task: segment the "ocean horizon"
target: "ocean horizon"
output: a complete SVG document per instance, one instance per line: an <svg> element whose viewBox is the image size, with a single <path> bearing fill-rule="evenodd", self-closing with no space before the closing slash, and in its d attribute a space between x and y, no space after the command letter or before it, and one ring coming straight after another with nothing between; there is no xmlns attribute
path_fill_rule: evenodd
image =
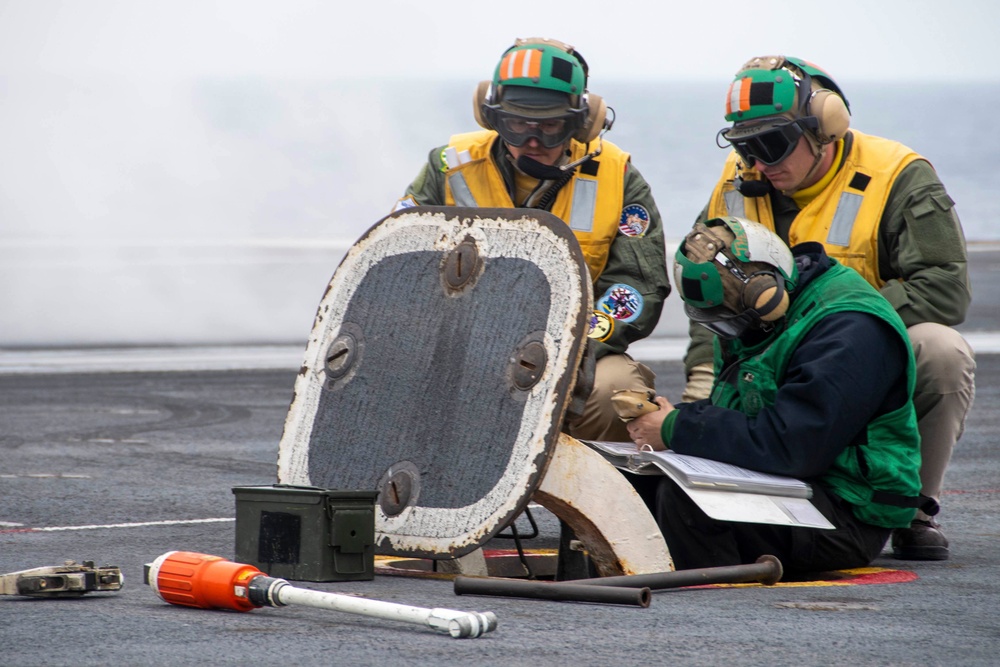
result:
<svg viewBox="0 0 1000 667"><path fill-rule="evenodd" d="M66 78L50 76L30 78L0 77L0 136L7 158L0 165L0 239L52 237L195 238L234 234L245 237L353 237L387 213L435 146L445 144L451 134L478 129L471 112L474 82L247 79L188 79L139 81L117 77ZM988 222L986 207L998 180L987 167L1000 145L998 134L987 131L990 112L1000 104L1000 88L968 84L840 82L851 104L853 128L901 141L932 162L956 203L968 241L1000 240L1000 226ZM614 111L615 125L605 137L633 155L633 162L650 183L670 236L680 237L706 202L727 152L715 146L716 132L725 125L722 112L726 83L653 81L590 83Z"/></svg>
<svg viewBox="0 0 1000 667"><path fill-rule="evenodd" d="M104 76L70 79L51 75L39 77L0 77L0 142L7 158L0 163L0 308L4 312L0 345L266 342L305 339L320 295L346 247L389 212L434 147L445 144L451 134L478 129L471 112L475 81L332 81L248 78L141 80ZM997 181L988 165L1000 146L996 133L981 130L1000 100L1000 88L967 84L839 81L852 107L852 128L904 142L932 162L955 202L969 243L1000 242L1000 226L990 222L987 207ZM602 81L594 76L590 87L614 109L615 125L606 137L627 151L652 188L669 241L681 238L704 206L727 154L716 146L727 82ZM38 308L40 303L63 303L59 311Z"/></svg>

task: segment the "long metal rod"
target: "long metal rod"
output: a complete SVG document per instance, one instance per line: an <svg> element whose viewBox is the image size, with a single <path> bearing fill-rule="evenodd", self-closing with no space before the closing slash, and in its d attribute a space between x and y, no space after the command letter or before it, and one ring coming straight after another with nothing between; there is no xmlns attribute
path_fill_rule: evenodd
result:
<svg viewBox="0 0 1000 667"><path fill-rule="evenodd" d="M779 559L771 555L763 555L753 564L692 569L648 574L616 576L577 580L573 583L583 586L610 587L647 587L652 590L657 590L711 584L756 582L766 585L772 585L781 580L783 569Z"/></svg>
<svg viewBox="0 0 1000 667"><path fill-rule="evenodd" d="M357 614L383 619L424 625L457 638L476 638L497 628L497 617L491 612L467 612L441 608L425 608L346 595L293 587L283 580L278 580L268 593L279 605L296 604Z"/></svg>
<svg viewBox="0 0 1000 667"><path fill-rule="evenodd" d="M498 578L457 576L454 581L454 592L458 595L475 595L509 597L551 600L618 604L648 607L651 600L651 593L649 588L600 587L560 582L545 582Z"/></svg>

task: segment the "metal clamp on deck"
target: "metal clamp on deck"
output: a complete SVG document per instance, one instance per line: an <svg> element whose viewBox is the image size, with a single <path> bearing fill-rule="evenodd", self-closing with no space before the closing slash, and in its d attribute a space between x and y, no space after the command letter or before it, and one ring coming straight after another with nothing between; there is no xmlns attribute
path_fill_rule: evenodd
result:
<svg viewBox="0 0 1000 667"><path fill-rule="evenodd" d="M0 575L0 595L18 595L34 597L78 597L90 592L119 591L123 584L123 577L118 566L95 567L93 561L84 561L81 565L70 559L60 566L47 566Z"/></svg>

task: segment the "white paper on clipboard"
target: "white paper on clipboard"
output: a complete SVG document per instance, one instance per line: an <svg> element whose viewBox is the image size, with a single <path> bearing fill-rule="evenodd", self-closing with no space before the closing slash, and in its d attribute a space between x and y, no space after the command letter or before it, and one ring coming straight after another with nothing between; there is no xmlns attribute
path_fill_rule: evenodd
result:
<svg viewBox="0 0 1000 667"><path fill-rule="evenodd" d="M680 486L707 515L716 520L806 527L822 529L831 529L835 528L808 499L750 493L688 488Z"/></svg>

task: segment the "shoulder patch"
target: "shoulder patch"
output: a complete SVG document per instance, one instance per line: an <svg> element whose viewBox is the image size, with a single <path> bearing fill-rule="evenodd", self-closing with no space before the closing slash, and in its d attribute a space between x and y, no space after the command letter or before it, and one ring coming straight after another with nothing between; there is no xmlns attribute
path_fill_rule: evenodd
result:
<svg viewBox="0 0 1000 667"><path fill-rule="evenodd" d="M639 237L644 236L650 225L650 216L647 210L643 206L636 204L631 204L623 209L621 215L619 223L619 231L624 235L631 237Z"/></svg>
<svg viewBox="0 0 1000 667"><path fill-rule="evenodd" d="M588 337L596 340L600 342L606 341L612 334L614 330L614 318L605 312L597 311L593 311L589 320L589 326Z"/></svg>
<svg viewBox="0 0 1000 667"><path fill-rule="evenodd" d="M611 286L597 302L595 310L609 315L615 319L626 323L634 321L642 311L644 302L642 295L634 288L626 284L619 283Z"/></svg>
<svg viewBox="0 0 1000 667"><path fill-rule="evenodd" d="M418 206L418 204L412 195L407 195L397 201L392 211L393 212L399 211L404 209L413 207Z"/></svg>

